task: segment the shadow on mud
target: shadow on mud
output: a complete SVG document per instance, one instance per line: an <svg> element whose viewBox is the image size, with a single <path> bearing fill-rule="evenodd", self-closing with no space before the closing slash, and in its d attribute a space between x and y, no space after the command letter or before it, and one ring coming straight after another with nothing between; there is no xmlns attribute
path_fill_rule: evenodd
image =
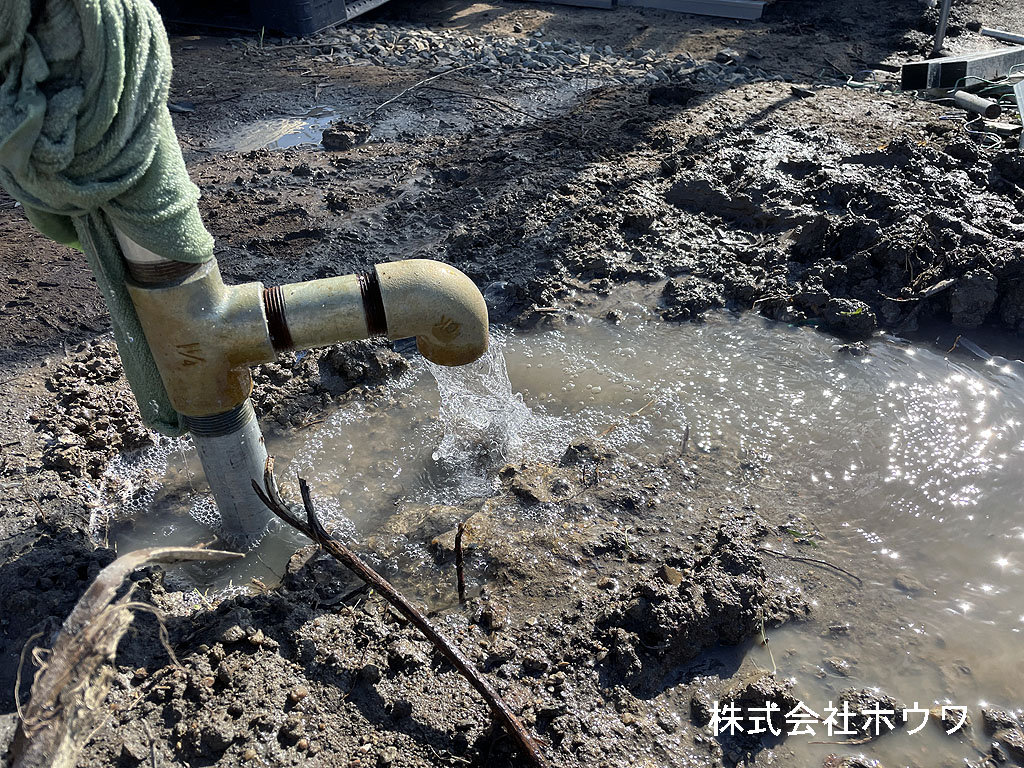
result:
<svg viewBox="0 0 1024 768"><path fill-rule="evenodd" d="M21 541L7 543L7 554L0 565L0 583L4 586L0 599L0 712L6 713L15 711L14 693L23 651L26 647L49 647L55 633L100 570L114 560L114 552L108 549L96 549L84 534L40 521L38 530L18 537ZM27 652L19 691L22 701L27 699L35 669Z"/></svg>

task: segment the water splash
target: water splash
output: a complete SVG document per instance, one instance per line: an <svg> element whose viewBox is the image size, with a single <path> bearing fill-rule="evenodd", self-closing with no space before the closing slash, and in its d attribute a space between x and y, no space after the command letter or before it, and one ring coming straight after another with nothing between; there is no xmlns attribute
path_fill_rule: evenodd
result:
<svg viewBox="0 0 1024 768"><path fill-rule="evenodd" d="M432 454L432 459L460 476L462 483L475 478L475 485L490 484L489 476L504 464L522 461L528 452L535 454L538 447L552 444L560 420L535 414L524 404L522 395L514 391L508 373L503 348L506 340L494 333L488 351L478 360L465 366L447 367L427 362L427 368L436 381L440 400L438 421L442 434L441 442Z"/></svg>

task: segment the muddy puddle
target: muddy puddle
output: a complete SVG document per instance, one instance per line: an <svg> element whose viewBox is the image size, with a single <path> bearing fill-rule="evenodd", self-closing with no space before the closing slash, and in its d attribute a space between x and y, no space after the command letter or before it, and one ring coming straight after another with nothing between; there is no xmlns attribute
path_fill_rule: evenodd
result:
<svg viewBox="0 0 1024 768"><path fill-rule="evenodd" d="M496 334L491 355L466 370L433 372L417 357L410 371L389 386L381 407L353 402L272 446L287 478L310 477L324 517L353 539L379 535L395 510L407 505L457 504L493 493L497 469L508 460L557 458L572 439L597 436L626 455L654 460L681 449L735 453L743 470L727 480L731 503L756 503L765 489L785 489L814 511L807 531L793 530L794 539L811 538L811 548L775 542L771 545L837 563L863 580L848 608L830 606L830 621L789 626L772 632L773 661L760 645L749 651L759 665L795 681L797 697L821 716L842 688L880 686L908 707L969 706L974 714L983 702L1010 705L1024 683L1019 661L1024 620L1024 525L1019 516L1019 489L1024 486L1024 385L1019 364L1000 358L984 360L881 337L862 347L847 347L833 337L748 316L717 315L705 324L665 324L638 306L621 309L618 324L591 318L567 329L528 335ZM201 493L201 475L186 447L172 442L110 470L124 484L148 470L165 478L135 506L157 524L110 526L120 550L150 543L209 538L210 503ZM916 720L862 750L887 765L978 756L968 743L950 739L932 726L910 736ZM396 556L378 566L401 580L432 582L437 570L425 542L405 541L390 547ZM217 575L216 588L242 588L253 576L271 584L298 541L288 537L236 572ZM818 766L833 748L821 727L817 736L790 737L797 765ZM560 520L549 512L521 513L509 525L557 526Z"/></svg>
<svg viewBox="0 0 1024 768"><path fill-rule="evenodd" d="M501 88L475 83L471 86L455 77L427 86L401 99L381 101L380 91L357 90L340 95L338 99L311 106L308 110L241 121L219 134L210 148L220 151L278 150L301 146L310 147L320 145L324 131L337 121L371 124L371 140L384 141L466 133L484 125L519 125L529 120L551 117L572 106L579 98L601 82L598 78L571 78L555 83L513 83Z"/></svg>
<svg viewBox="0 0 1024 768"><path fill-rule="evenodd" d="M303 115L287 115L270 118L244 125L220 141L217 148L225 150L248 151L259 149L284 149L293 147L318 145L321 141L323 133L338 116L337 111L328 107L316 106Z"/></svg>

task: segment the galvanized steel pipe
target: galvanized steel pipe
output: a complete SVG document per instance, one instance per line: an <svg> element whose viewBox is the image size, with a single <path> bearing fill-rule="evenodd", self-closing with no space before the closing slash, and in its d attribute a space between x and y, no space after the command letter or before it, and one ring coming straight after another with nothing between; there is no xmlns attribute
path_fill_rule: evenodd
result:
<svg viewBox="0 0 1024 768"><path fill-rule="evenodd" d="M1001 113L1001 107L996 101L988 99L966 91L958 90L953 93L953 99L957 105L973 113L979 114L988 119L997 119Z"/></svg>
<svg viewBox="0 0 1024 768"><path fill-rule="evenodd" d="M939 17L935 39L933 44L932 55L935 56L941 52L947 31L951 8L952 0L941 0L942 4Z"/></svg>
<svg viewBox="0 0 1024 768"><path fill-rule="evenodd" d="M1004 42L1008 42L1018 44L1024 44L1024 34L1013 33L1003 30L981 27L978 32L982 35L987 36Z"/></svg>

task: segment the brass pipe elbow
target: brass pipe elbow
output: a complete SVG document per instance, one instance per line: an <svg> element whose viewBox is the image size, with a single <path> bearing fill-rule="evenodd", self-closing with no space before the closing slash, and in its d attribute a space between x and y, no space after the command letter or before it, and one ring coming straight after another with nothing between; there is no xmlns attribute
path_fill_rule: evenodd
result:
<svg viewBox="0 0 1024 768"><path fill-rule="evenodd" d="M487 349L489 335L486 303L476 285L461 271L437 261L414 259L377 265L372 272L286 285L266 291L266 306L271 338L276 349L302 349L373 336L386 336L392 340L416 336L418 349L428 360L443 365L462 365L478 359Z"/></svg>
<svg viewBox="0 0 1024 768"><path fill-rule="evenodd" d="M416 259L383 264L365 275L350 275L268 288L257 282L235 285L224 285L215 260L209 260L180 279L164 283L128 283L128 289L173 407L187 417L207 417L227 412L245 401L253 388L249 366L273 360L278 351L304 349L376 336L398 339L416 336L419 351L430 361L444 365L463 365L479 358L488 347L488 322L486 305L480 291L464 273L440 262Z"/></svg>
<svg viewBox="0 0 1024 768"><path fill-rule="evenodd" d="M414 259L378 265L376 269L387 323L387 335L391 340L415 336L420 353L430 361L445 366L463 365L475 361L488 350L489 330L487 308L480 290L464 273L452 267L432 260Z"/></svg>

